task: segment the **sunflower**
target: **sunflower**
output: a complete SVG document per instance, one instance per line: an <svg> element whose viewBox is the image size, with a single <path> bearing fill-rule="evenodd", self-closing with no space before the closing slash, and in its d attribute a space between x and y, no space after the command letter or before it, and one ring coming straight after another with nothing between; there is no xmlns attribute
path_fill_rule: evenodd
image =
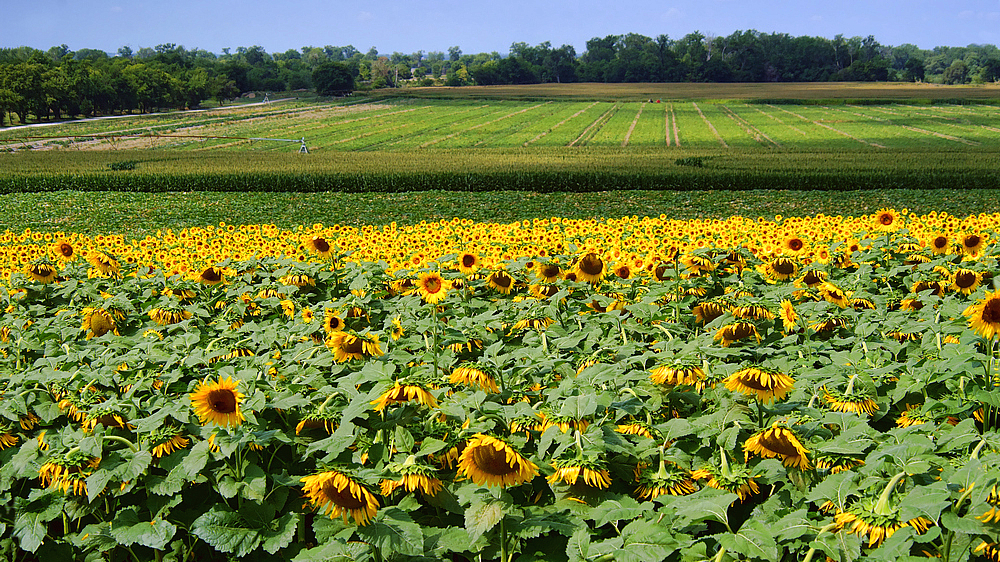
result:
<svg viewBox="0 0 1000 562"><path fill-rule="evenodd" d="M717 298L699 303L692 309L692 313L698 323L706 324L721 316L732 308L733 304L731 300L725 297L717 297Z"/></svg>
<svg viewBox="0 0 1000 562"><path fill-rule="evenodd" d="M781 458L783 465L787 467L794 467L808 471L811 467L807 455L809 451L802 445L794 431L775 421L771 428L764 429L759 431L746 440L743 446L745 455L745 462L749 461L750 455L758 455L764 458Z"/></svg>
<svg viewBox="0 0 1000 562"><path fill-rule="evenodd" d="M206 378L189 396L196 414L202 426L211 423L220 426L241 425L245 418L240 410L240 404L244 396L237 388L237 382L231 377L221 378L212 383Z"/></svg>
<svg viewBox="0 0 1000 562"><path fill-rule="evenodd" d="M658 433L652 425L648 423L636 420L632 420L625 423L617 424L615 428L615 432L627 435L636 435L651 439L656 439L654 432L658 435Z"/></svg>
<svg viewBox="0 0 1000 562"><path fill-rule="evenodd" d="M336 426L336 415L329 412L321 411L305 416L296 426L296 435L300 435L302 431L310 429L324 429L328 434L332 434L335 430Z"/></svg>
<svg viewBox="0 0 1000 562"><path fill-rule="evenodd" d="M487 284L493 289L504 294L510 294L513 288L514 280L506 271L500 270L493 272L487 280Z"/></svg>
<svg viewBox="0 0 1000 562"><path fill-rule="evenodd" d="M986 235L969 233L962 236L960 243L960 249L963 254L971 256L976 256L983 248L986 242Z"/></svg>
<svg viewBox="0 0 1000 562"><path fill-rule="evenodd" d="M536 267L536 271L535 272L538 279L547 283L551 283L556 281L560 278L562 271L559 265L553 262L539 262Z"/></svg>
<svg viewBox="0 0 1000 562"><path fill-rule="evenodd" d="M457 475L469 478L478 486L516 486L532 480L538 473L538 467L515 450L503 440L483 434L476 434L467 444L459 458Z"/></svg>
<svg viewBox="0 0 1000 562"><path fill-rule="evenodd" d="M168 425L151 433L151 441L157 443L151 451L155 458L159 458L168 455L176 450L184 448L189 445L189 439L185 438L181 433L181 429L175 426Z"/></svg>
<svg viewBox="0 0 1000 562"><path fill-rule="evenodd" d="M901 222L899 213L895 209L887 208L882 208L874 215L875 223L875 230L882 232L893 232L901 228Z"/></svg>
<svg viewBox="0 0 1000 562"><path fill-rule="evenodd" d="M375 406L375 410L380 412L386 408L389 404L399 404L414 401L432 408L437 408L437 399L427 390L421 386L409 384L401 384L397 381L394 386L385 391L375 400L370 403Z"/></svg>
<svg viewBox="0 0 1000 562"><path fill-rule="evenodd" d="M621 279L626 280L632 278L632 273L631 269L627 264L623 263L619 263L613 267L612 272L615 276Z"/></svg>
<svg viewBox="0 0 1000 562"><path fill-rule="evenodd" d="M798 329L798 323L799 317L790 300L783 300L781 303L781 309L779 315L781 319L783 329L786 334L790 334Z"/></svg>
<svg viewBox="0 0 1000 562"><path fill-rule="evenodd" d="M752 322L740 321L722 327L717 331L713 339L720 340L722 347L728 347L738 341L752 337L756 339L758 343L762 340L756 327Z"/></svg>
<svg viewBox="0 0 1000 562"><path fill-rule="evenodd" d="M1000 561L1000 544L993 542L980 541L982 542L975 548L973 552L978 554L978 555L994 561Z"/></svg>
<svg viewBox="0 0 1000 562"><path fill-rule="evenodd" d="M583 432L590 424L592 420L585 418L578 418L567 415L560 415L550 411L541 411L536 415L541 419L536 429L540 432L544 432L550 427L557 427L562 433L566 433L572 430Z"/></svg>
<svg viewBox="0 0 1000 562"><path fill-rule="evenodd" d="M64 239L60 239L52 243L51 250L60 260L71 261L75 259L78 255L73 246L70 242Z"/></svg>
<svg viewBox="0 0 1000 562"><path fill-rule="evenodd" d="M93 338L102 336L109 332L115 335L119 335L114 313L101 308L85 307L82 311L83 321L81 327L81 331L87 331L86 339L89 340Z"/></svg>
<svg viewBox="0 0 1000 562"><path fill-rule="evenodd" d="M877 547L901 528L910 526L919 534L925 533L934 523L923 517L919 517L908 520L902 520L899 515L899 508L890 502L890 496L905 473L899 473L891 479L877 499L870 496L861 497L853 502L843 511L838 511L835 517L835 523L842 528L849 527L848 532L863 537L868 535L868 547Z"/></svg>
<svg viewBox="0 0 1000 562"><path fill-rule="evenodd" d="M837 412L854 413L860 416L863 415L872 416L879 408L875 400L875 393L866 389L855 389L856 376L852 376L845 391L829 390L824 384L822 388L824 401L830 409Z"/></svg>
<svg viewBox="0 0 1000 562"><path fill-rule="evenodd" d="M476 272L481 265L481 260L477 254L469 252L462 252L457 259L457 269L462 273L466 275L470 275Z"/></svg>
<svg viewBox="0 0 1000 562"><path fill-rule="evenodd" d="M343 331L344 327L344 320L340 317L338 313L330 309L325 309L324 314L323 328L326 334L329 335L338 332Z"/></svg>
<svg viewBox="0 0 1000 562"><path fill-rule="evenodd" d="M650 378L655 384L696 386L699 390L703 385L706 378L705 373L699 365L693 364L677 363L679 364L660 365L650 370Z"/></svg>
<svg viewBox="0 0 1000 562"><path fill-rule="evenodd" d="M780 248L781 253L789 256L798 257L808 252L808 246L802 238L796 235L789 235L784 237L781 243Z"/></svg>
<svg viewBox="0 0 1000 562"><path fill-rule="evenodd" d="M444 487L442 481L434 475L436 471L433 467L417 463L412 455L403 463L390 463L387 468L391 472L398 478L381 480L380 485L382 495L388 497L400 489L409 492L420 491L424 496L433 497Z"/></svg>
<svg viewBox="0 0 1000 562"><path fill-rule="evenodd" d="M928 413L922 412L922 406L917 404L909 404L900 416L896 420L897 427L909 427L915 425L919 425L934 421L934 417Z"/></svg>
<svg viewBox="0 0 1000 562"><path fill-rule="evenodd" d="M350 516L360 526L367 525L375 516L380 505L376 497L363 485L353 478L338 471L330 470L301 478L304 494L313 506L333 518L342 516L345 524Z"/></svg>
<svg viewBox="0 0 1000 562"><path fill-rule="evenodd" d="M305 239L304 244L306 249L317 254L321 258L325 259L330 257L334 250L326 239L318 236L312 236Z"/></svg>
<svg viewBox="0 0 1000 562"><path fill-rule="evenodd" d="M390 336L393 341L398 341L404 334L404 329L402 325L399 316L392 318L391 325L391 329Z"/></svg>
<svg viewBox="0 0 1000 562"><path fill-rule="evenodd" d="M754 396L763 403L768 403L775 399L783 399L793 387L794 381L790 376L769 368L758 366L751 366L735 372L729 376L723 381L727 389L733 392L739 392Z"/></svg>
<svg viewBox="0 0 1000 562"><path fill-rule="evenodd" d="M87 261L102 275L116 275L119 271L120 268L119 263L115 258L104 252L98 251L92 254L91 254L86 257Z"/></svg>
<svg viewBox="0 0 1000 562"><path fill-rule="evenodd" d="M830 474L835 474L865 465L865 461L859 458L844 454L828 453L819 453L814 458L816 470L823 471L829 471Z"/></svg>
<svg viewBox="0 0 1000 562"><path fill-rule="evenodd" d="M650 500L663 495L669 495L680 496L692 494L698 491L698 486L691 473L675 464L661 459L658 469L653 469L648 463L640 463L634 470L634 479L637 486L636 493L641 498Z"/></svg>
<svg viewBox="0 0 1000 562"><path fill-rule="evenodd" d="M9 429L5 429L0 435L0 450L15 446L19 440L18 436L14 435L10 433Z"/></svg>
<svg viewBox="0 0 1000 562"><path fill-rule="evenodd" d="M830 332L842 327L849 325L850 321L848 317L841 315L835 315L810 325L811 329L818 333Z"/></svg>
<svg viewBox="0 0 1000 562"><path fill-rule="evenodd" d="M602 460L595 458L587 459L572 458L568 459L558 459L552 462L552 466L555 472L547 478L548 482L553 483L562 482L571 486L576 485L578 480L582 480L582 484L592 488L603 489L610 487L611 481L610 473Z"/></svg>
<svg viewBox="0 0 1000 562"><path fill-rule="evenodd" d="M472 363L465 363L453 370L449 377L450 384L463 384L471 386L476 386L488 392L495 393L499 393L500 391L494 377L486 373L478 364Z"/></svg>
<svg viewBox="0 0 1000 562"><path fill-rule="evenodd" d="M721 468L712 465L691 472L691 477L696 480L709 479L706 483L709 487L730 492L737 495L741 503L745 501L751 496L759 493L759 486L755 479L758 475L754 475L750 468L744 464L731 465L723 450L721 460Z"/></svg>
<svg viewBox="0 0 1000 562"><path fill-rule="evenodd" d="M769 261L758 267L765 279L771 282L783 281L787 281L794 278L798 274L799 268L797 262L788 257L778 257Z"/></svg>
<svg viewBox="0 0 1000 562"><path fill-rule="evenodd" d="M818 290L825 300L842 308L847 308L850 304L850 294L828 281L824 281L817 286Z"/></svg>
<svg viewBox="0 0 1000 562"><path fill-rule="evenodd" d="M607 272L605 268L605 263L600 256L593 252L589 252L578 261L575 266L578 281L596 284L603 280Z"/></svg>
<svg viewBox="0 0 1000 562"><path fill-rule="evenodd" d="M1000 522L1000 496L998 493L996 485L993 485L986 501L990 505L990 509L981 515L975 517L985 523Z"/></svg>
<svg viewBox="0 0 1000 562"><path fill-rule="evenodd" d="M977 289L980 285L981 277L978 272L968 269L960 268L953 273L952 278L952 283L949 288L953 291L961 293L965 295L969 295Z"/></svg>
<svg viewBox="0 0 1000 562"><path fill-rule="evenodd" d="M368 357L376 357L384 355L379 345L379 340L377 334L360 334L344 331L339 331L331 334L325 341L325 345L333 351L335 360L339 363L345 362L353 359L358 360Z"/></svg>
<svg viewBox="0 0 1000 562"><path fill-rule="evenodd" d="M969 306L964 310L963 315L968 317L968 326L975 332L988 340L994 338L1000 331L1000 291L994 291L985 293L984 298L975 304Z"/></svg>
<svg viewBox="0 0 1000 562"><path fill-rule="evenodd" d="M40 484L44 487L48 487L59 490L64 494L70 493L81 496L88 496L86 479L100 464L101 459L83 454L78 449L62 454L53 454L38 470Z"/></svg>
<svg viewBox="0 0 1000 562"><path fill-rule="evenodd" d="M752 320L752 319L763 320L770 320L775 318L775 314L763 304L755 303L745 303L736 305L732 307L731 311L734 316L738 318Z"/></svg>
<svg viewBox="0 0 1000 562"><path fill-rule="evenodd" d="M148 315L153 321L162 326L174 324L189 319L193 316L192 312L183 308L178 305L153 308L149 310Z"/></svg>
<svg viewBox="0 0 1000 562"><path fill-rule="evenodd" d="M927 241L926 244L934 254L941 255L948 254L951 250L951 240L947 234L942 233L933 234Z"/></svg>
<svg viewBox="0 0 1000 562"><path fill-rule="evenodd" d="M44 284L48 284L54 282L57 276L57 270L53 265L46 263L34 263L26 267L24 271L32 280Z"/></svg>
<svg viewBox="0 0 1000 562"><path fill-rule="evenodd" d="M821 270L813 268L807 270L804 274L795 281L796 286L814 287L827 280L828 274Z"/></svg>
<svg viewBox="0 0 1000 562"><path fill-rule="evenodd" d="M199 273L194 277L196 281L205 285L213 286L225 283L225 276L223 271L221 268L209 267Z"/></svg>
<svg viewBox="0 0 1000 562"><path fill-rule="evenodd" d="M451 283L443 278L436 272L421 272L416 284L417 289L425 302L435 304L445 299L448 291L451 287Z"/></svg>

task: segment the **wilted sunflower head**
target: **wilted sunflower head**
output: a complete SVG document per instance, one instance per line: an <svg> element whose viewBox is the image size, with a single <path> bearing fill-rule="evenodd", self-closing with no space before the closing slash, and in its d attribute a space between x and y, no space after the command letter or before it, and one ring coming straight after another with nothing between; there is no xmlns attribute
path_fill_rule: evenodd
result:
<svg viewBox="0 0 1000 562"><path fill-rule="evenodd" d="M205 285L218 285L225 282L225 276L223 270L217 267L207 267L199 273L195 275L195 280Z"/></svg>
<svg viewBox="0 0 1000 562"><path fill-rule="evenodd" d="M794 380L789 376L776 370L761 366L752 366L738 370L724 380L725 387L733 392L740 392L754 397L765 404L776 399L783 399L794 386Z"/></svg>
<svg viewBox="0 0 1000 562"><path fill-rule="evenodd" d="M811 466L807 456L809 452L803 445L794 431L779 422L774 422L771 427L759 431L746 440L743 446L745 455L745 462L749 460L751 455L758 455L764 458L780 458L784 466L798 468L802 470L809 470Z"/></svg>
<svg viewBox="0 0 1000 562"><path fill-rule="evenodd" d="M561 277L562 271L558 263L550 262L540 262L536 265L536 276L542 281L550 283L557 281Z"/></svg>
<svg viewBox="0 0 1000 562"><path fill-rule="evenodd" d="M49 284L56 280L58 270L51 264L44 262L39 262L28 265L24 270L26 275L35 281L44 284Z"/></svg>
<svg viewBox="0 0 1000 562"><path fill-rule="evenodd" d="M663 495L681 496L695 493L699 488L691 473L672 462L662 460L656 465L651 465L647 463L640 463L634 470L634 478L637 486L635 491L640 498L650 500Z"/></svg>
<svg viewBox="0 0 1000 562"><path fill-rule="evenodd" d="M553 474L546 479L551 483L561 482L574 487L579 480L583 485L598 489L605 489L611 486L611 478L605 462L598 458L586 458L573 457L558 459L552 462Z"/></svg>
<svg viewBox="0 0 1000 562"><path fill-rule="evenodd" d="M196 414L201 424L206 425L210 423L220 426L232 426L241 425L245 418L240 410L240 405L245 395L237 390L238 382L231 377L221 378L211 383L208 379L199 383L196 389L189 396Z"/></svg>
<svg viewBox="0 0 1000 562"><path fill-rule="evenodd" d="M487 373L485 367L475 363L464 363L453 370L449 376L449 382L452 384L461 384L478 387L488 392L499 394L500 390L493 376Z"/></svg>
<svg viewBox="0 0 1000 562"><path fill-rule="evenodd" d="M694 386L700 389L704 383L706 376L700 365L695 363L673 363L657 366L650 370L650 376L652 381L657 384Z"/></svg>
<svg viewBox="0 0 1000 562"><path fill-rule="evenodd" d="M381 394L381 395L370 403L375 406L375 410L380 412L386 408L389 404L399 404L411 402L415 402L432 408L436 408L438 404L436 398L426 389L421 386L414 384L402 384L397 381L394 385Z"/></svg>
<svg viewBox="0 0 1000 562"><path fill-rule="evenodd" d="M968 318L967 322L970 328L979 335L989 340L995 337L1000 331L1000 291L994 291L985 293L984 298L975 304L968 306L962 314Z"/></svg>
<svg viewBox="0 0 1000 562"><path fill-rule="evenodd" d="M401 489L411 493L419 490L424 496L433 497L443 488L443 483L436 475L436 471L433 467L417 462L412 454L404 463L391 463L386 467L390 477L383 479L380 483L381 492L383 496L388 497Z"/></svg>
<svg viewBox="0 0 1000 562"><path fill-rule="evenodd" d="M799 266L797 262L790 257L785 257L777 257L763 264L760 269L766 280L773 282L782 281L787 281L794 278L798 274Z"/></svg>
<svg viewBox="0 0 1000 562"><path fill-rule="evenodd" d="M119 335L115 319L114 314L102 308L87 307L82 310L83 322L80 329L87 332L86 339L102 336L110 332L115 335Z"/></svg>
<svg viewBox="0 0 1000 562"><path fill-rule="evenodd" d="M728 347L734 343L741 340L753 337L759 343L761 339L760 335L756 327L753 323L745 321L740 321L723 326L715 334L714 339L719 341L723 347Z"/></svg>
<svg viewBox="0 0 1000 562"><path fill-rule="evenodd" d="M476 434L467 444L459 457L458 474L470 479L479 486L499 486L503 487L520 485L533 479L538 473L538 468L534 463L526 459L503 440L483 434Z"/></svg>

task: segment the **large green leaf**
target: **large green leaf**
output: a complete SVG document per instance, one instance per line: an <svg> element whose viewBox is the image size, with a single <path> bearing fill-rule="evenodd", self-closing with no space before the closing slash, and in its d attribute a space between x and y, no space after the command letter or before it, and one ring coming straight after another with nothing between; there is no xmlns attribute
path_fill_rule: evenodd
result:
<svg viewBox="0 0 1000 562"><path fill-rule="evenodd" d="M247 528L238 514L224 507L214 507L193 521L191 532L199 538L219 551L241 557L247 556L260 545L262 538L258 529Z"/></svg>
<svg viewBox="0 0 1000 562"><path fill-rule="evenodd" d="M411 556L420 555L423 551L424 539L421 527L415 523L408 513L395 507L389 507L381 510L375 520L366 525L357 527L358 536L384 553L396 553Z"/></svg>
<svg viewBox="0 0 1000 562"><path fill-rule="evenodd" d="M769 561L778 559L778 548L771 531L761 522L755 519L748 519L736 533L724 533L716 536L719 543L731 552L739 554L748 559L759 559Z"/></svg>
<svg viewBox="0 0 1000 562"><path fill-rule="evenodd" d="M27 499L18 497L14 499L15 516L13 530L13 536L17 538L21 549L30 552L35 552L45 539L47 530L45 524L59 516L62 511L64 503L64 498L61 494L48 490L33 489L29 494Z"/></svg>
<svg viewBox="0 0 1000 562"><path fill-rule="evenodd" d="M127 546L137 544L158 550L163 549L176 534L177 528L174 524L162 519L156 519L152 521L142 521L138 514L138 508L130 507L122 510L118 513L111 523L110 534L120 545Z"/></svg>

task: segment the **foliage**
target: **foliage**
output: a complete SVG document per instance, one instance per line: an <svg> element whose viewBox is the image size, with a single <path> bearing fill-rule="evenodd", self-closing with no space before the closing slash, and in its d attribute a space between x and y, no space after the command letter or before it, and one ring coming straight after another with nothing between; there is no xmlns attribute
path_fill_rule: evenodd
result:
<svg viewBox="0 0 1000 562"><path fill-rule="evenodd" d="M884 210L858 218L793 217L769 224L735 217L726 223L626 219L585 223L554 218L510 225L455 223L398 230L333 226L283 232L269 225L207 227L158 237L164 245L68 235L76 260L42 233L4 242L14 260L34 247L44 254L26 266L5 260L11 274L2 298L0 372L3 376L0 488L5 492L2 539L21 559L76 558L316 560L406 557L593 560L609 555L628 560L835 558L878 561L930 554L957 561L996 534L997 433L993 418L980 412L993 406L997 339L976 333L984 321L1000 326L1000 316L969 311L995 298L996 216L958 218ZM500 488L476 485L476 472L502 470L461 448L487 433L538 468L524 481ZM321 487L339 511L355 510L361 488L378 503L371 521L325 516L330 506L303 496L303 478L330 473L357 485L350 498ZM787 390L766 400L732 382L749 370L781 373L793 382ZM197 405L241 413L236 425L201 425ZM719 333L738 321L753 324L755 336L720 342ZM445 282L432 305L422 284L432 272ZM402 474L419 474L419 487L389 491ZM375 345L351 348L343 333ZM583 477L574 483L563 466L578 466ZM110 324L95 324L97 309L107 312ZM483 377L460 375L470 365ZM399 239L407 253L388 246ZM495 283L501 271L512 283Z"/></svg>

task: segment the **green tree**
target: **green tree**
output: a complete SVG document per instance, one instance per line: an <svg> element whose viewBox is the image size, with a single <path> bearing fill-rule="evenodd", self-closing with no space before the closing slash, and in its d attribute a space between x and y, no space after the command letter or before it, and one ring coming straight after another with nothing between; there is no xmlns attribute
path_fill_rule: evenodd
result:
<svg viewBox="0 0 1000 562"><path fill-rule="evenodd" d="M325 62L318 65L312 73L312 80L318 94L326 96L335 95L342 95L350 93L353 89L354 85L354 78L350 70L346 64L337 62Z"/></svg>

